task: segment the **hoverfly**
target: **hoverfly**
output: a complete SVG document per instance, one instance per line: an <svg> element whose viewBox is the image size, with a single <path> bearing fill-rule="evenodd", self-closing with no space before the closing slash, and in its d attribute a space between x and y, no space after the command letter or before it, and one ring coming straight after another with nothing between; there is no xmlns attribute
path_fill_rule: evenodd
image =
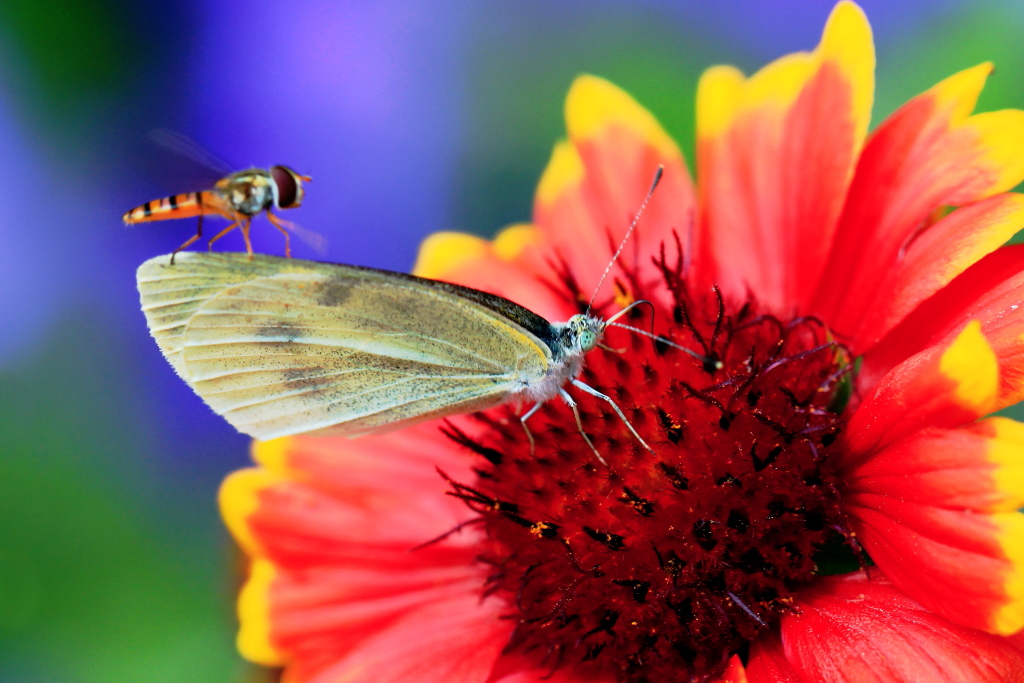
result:
<svg viewBox="0 0 1024 683"><path fill-rule="evenodd" d="M122 218L126 225L180 218L198 217L197 232L171 254L171 265L178 254L203 236L203 220L206 215L218 215L232 222L208 241L209 247L222 237L236 228L241 229L247 252L251 258L253 251L249 234L252 218L265 211L267 218L285 237L285 255L291 257L290 236L283 221L274 214L272 209L291 209L301 206L305 192L302 182L310 182L312 177L299 174L288 166L276 165L268 169L252 168L228 174L215 183L212 189L178 194L147 202L125 213ZM173 132L159 130L151 136L160 144L171 148L203 164L222 172L224 165L187 138Z"/></svg>

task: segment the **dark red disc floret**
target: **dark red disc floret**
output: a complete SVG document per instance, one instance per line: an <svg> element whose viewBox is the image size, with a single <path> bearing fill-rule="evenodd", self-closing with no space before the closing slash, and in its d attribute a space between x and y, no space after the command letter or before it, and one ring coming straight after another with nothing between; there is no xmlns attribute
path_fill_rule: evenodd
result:
<svg viewBox="0 0 1024 683"><path fill-rule="evenodd" d="M478 416L490 427L474 439L449 424L449 435L481 456L476 482L450 482L451 491L477 512L488 539L479 559L492 568L486 591L507 600L507 616L517 624L507 650L534 658L538 666L575 668L624 681L656 683L708 679L722 672L729 659L795 607L794 593L816 575L815 552L844 532L843 519L828 453L844 421L839 411L850 368L848 356L819 321L811 318L783 318L759 312L755 301L726 301L716 288L691 292L677 266L670 268L660 260L661 279L645 287L633 276L618 284L621 293L654 301L656 332L703 355L702 359L625 330L608 329L603 342L614 350L596 349L588 354L581 380L614 400L653 451L644 448L607 403L575 391L585 431L608 465L602 465L579 432L570 409L558 399L549 401L529 422L537 444L533 453L514 409L507 408ZM651 311L638 306L628 324L646 328Z"/></svg>

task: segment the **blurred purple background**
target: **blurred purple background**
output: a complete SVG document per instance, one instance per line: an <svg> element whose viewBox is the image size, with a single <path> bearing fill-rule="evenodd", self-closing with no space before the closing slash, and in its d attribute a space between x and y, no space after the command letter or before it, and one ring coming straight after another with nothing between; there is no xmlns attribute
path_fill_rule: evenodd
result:
<svg viewBox="0 0 1024 683"><path fill-rule="evenodd" d="M150 339L137 303L133 271L144 259L169 252L194 232L193 220L123 227L119 216L135 205L209 181L148 140L152 128L182 131L236 167L284 163L313 176L305 206L284 216L330 240L324 255L295 242L297 256L408 270L423 236L447 228L490 234L509 222L529 219L533 189L556 137L563 135L562 98L575 75L589 71L618 82L655 113L688 151L692 150L693 98L698 74L710 64L728 62L749 71L786 52L813 47L833 3L813 1L633 2L437 1L264 3L231 1L145 3L120 0L0 3L0 183L10 196L0 217L0 521L0 681L222 681L246 675L233 650L233 555L216 513L215 491L224 474L246 464L248 441L207 409L170 370ZM1024 35L1024 7L1018 1L876 0L863 3L875 29L879 56L876 120L944 76L988 58L1000 67L981 101L984 109L1024 105L1020 35ZM259 251L281 253L281 236L260 219L253 234ZM242 248L233 235L218 244L224 250Z"/></svg>

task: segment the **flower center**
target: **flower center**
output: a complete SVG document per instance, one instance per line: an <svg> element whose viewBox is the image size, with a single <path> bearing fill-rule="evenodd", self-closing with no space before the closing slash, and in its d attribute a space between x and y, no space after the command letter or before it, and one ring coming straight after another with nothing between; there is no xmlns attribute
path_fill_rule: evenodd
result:
<svg viewBox="0 0 1024 683"><path fill-rule="evenodd" d="M453 428L451 437L487 457L475 483L451 482L452 491L480 514L487 540L479 558L493 568L486 591L504 596L516 628L508 648L552 669L569 666L586 678L602 676L628 681L706 680L721 673L730 658L793 606L793 593L816 574L815 552L841 535L843 523L828 451L843 423L836 406L847 383L847 356L816 319L783 320L759 313L752 302L729 305L716 290L691 294L677 271L662 266L663 280L651 288L632 287L633 295L663 302L654 306L658 328L671 321L667 338L722 362L720 367L623 329L610 329L602 342L616 350L594 349L580 379L613 399L654 452L644 448L608 403L575 391L584 430L609 466L603 465L578 431L572 411L560 400L549 401L528 423L536 441L534 452L513 408L482 417L491 427L475 441ZM629 324L645 327L644 312L639 309Z"/></svg>

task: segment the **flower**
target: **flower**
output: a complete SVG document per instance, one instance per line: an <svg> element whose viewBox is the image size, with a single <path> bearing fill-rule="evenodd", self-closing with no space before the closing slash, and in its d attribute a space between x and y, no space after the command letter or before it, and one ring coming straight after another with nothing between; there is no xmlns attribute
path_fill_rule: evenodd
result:
<svg viewBox="0 0 1024 683"><path fill-rule="evenodd" d="M566 105L569 140L558 144L537 189L533 225L512 225L491 241L445 232L425 242L416 272L501 294L557 321L581 311L661 164L664 177L595 307L606 314L638 299L650 300L657 331L700 357L625 330L608 330L604 347L588 354L582 380L613 399L652 450L646 450L607 402L579 397L583 427L607 466L591 450L567 406L549 401L531 420L534 449L510 407L355 440L297 436L253 445L258 466L229 476L220 496L225 520L252 562L239 602L241 652L252 661L285 667L287 681L524 683L528 681L1004 681L1024 678L1024 523L1024 425L989 414L1024 397L1024 246L1001 247L1024 223L1024 197L1007 191L1024 178L1024 111L970 114L991 66L968 68L913 99L868 135L875 63L869 24L856 4L839 2L814 53L785 56L748 79L729 66L709 69L699 86L696 191L677 147L651 115L613 84L587 75L574 82ZM646 326L644 306L631 311L631 326Z"/></svg>

